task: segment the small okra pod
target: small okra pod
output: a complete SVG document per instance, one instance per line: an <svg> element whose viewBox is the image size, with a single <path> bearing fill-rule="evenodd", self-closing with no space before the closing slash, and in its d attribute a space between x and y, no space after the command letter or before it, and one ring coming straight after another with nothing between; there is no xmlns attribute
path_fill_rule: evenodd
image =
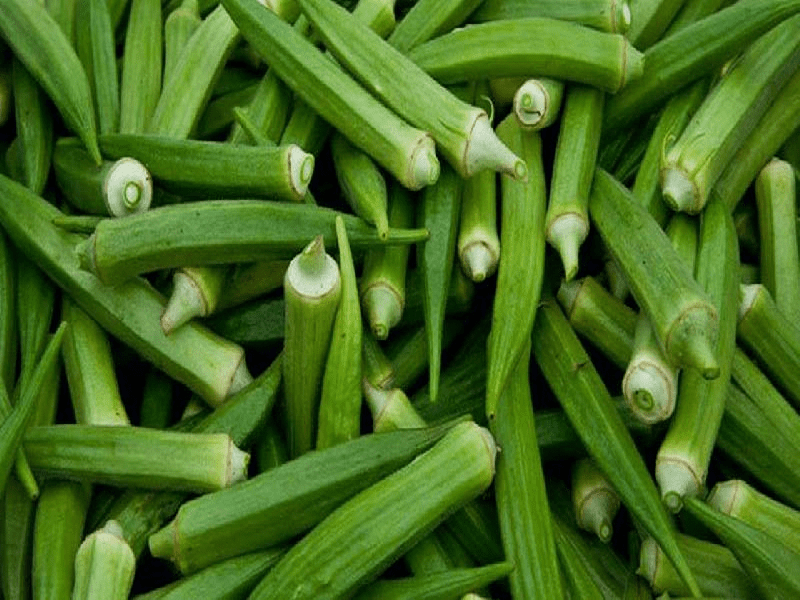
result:
<svg viewBox="0 0 800 600"><path fill-rule="evenodd" d="M547 127L555 122L560 112L564 90L564 82L555 79L542 77L542 78L527 79L518 87L513 97L513 112L523 126L535 130Z"/></svg>
<svg viewBox="0 0 800 600"><path fill-rule="evenodd" d="M99 165L101 159L96 138L97 129L91 92L86 73L71 44L54 19L48 13L43 3L24 0L3 0L0 16L0 33L32 76L43 88L55 105L68 127L80 137L93 161Z"/></svg>
<svg viewBox="0 0 800 600"><path fill-rule="evenodd" d="M416 47L408 55L413 62L438 81L448 83L480 78L537 75L589 85L614 94L642 75L643 57L622 35L603 33L572 23L546 18L518 18L511 20L494 21L457 29Z"/></svg>
<svg viewBox="0 0 800 600"><path fill-rule="evenodd" d="M433 141L429 134L411 127L382 105L300 34L269 11L263 9L256 0L224 0L223 4L235 21L243 35L266 60L287 85L297 93L307 105L390 172L409 189L419 189L434 182L438 178L439 166Z"/></svg>
<svg viewBox="0 0 800 600"><path fill-rule="evenodd" d="M767 533L784 540L791 546L797 548L800 543L800 512L765 495L754 488L743 480L731 480L717 483L706 500L710 506L723 513L741 520Z"/></svg>
<svg viewBox="0 0 800 600"><path fill-rule="evenodd" d="M660 40L685 1L686 0L638 0L633 2L631 7L630 28L625 35L637 49L644 50Z"/></svg>
<svg viewBox="0 0 800 600"><path fill-rule="evenodd" d="M389 227L387 211L388 201L387 187L384 177L370 157L354 146L339 133L334 133L330 147L338 182L345 199L355 214L376 227L380 236L387 236Z"/></svg>
<svg viewBox="0 0 800 600"><path fill-rule="evenodd" d="M362 395L361 390L362 373L361 364L362 342L362 323L356 274L343 220L337 216L336 229L339 252L339 267L341 278L341 296L334 320L330 347L327 354L321 386L316 443L316 449L322 449L358 437L360 433Z"/></svg>
<svg viewBox="0 0 800 600"><path fill-rule="evenodd" d="M202 492L217 490L231 485L245 478L249 455L238 449L227 434L194 434L134 427L78 425L54 425L46 427L34 427L27 431L24 445L33 470L42 475L117 486Z"/></svg>
<svg viewBox="0 0 800 600"><path fill-rule="evenodd" d="M131 0L122 59L120 90L120 122L119 131L124 134L131 133L143 133L147 130L161 92L163 60L162 47L162 8L160 0Z"/></svg>
<svg viewBox="0 0 800 600"><path fill-rule="evenodd" d="M609 99L604 114L603 131L617 131L657 108L668 97L691 81L710 75L758 37L800 10L797 0L748 0L744 2L737 2L686 27L648 48L644 56L644 68L640 78Z"/></svg>
<svg viewBox="0 0 800 600"><path fill-rule="evenodd" d="M800 405L800 327L779 310L768 290L761 284L741 286L737 333L738 339L753 355L778 388L784 391L788 400L796 406Z"/></svg>
<svg viewBox="0 0 800 600"><path fill-rule="evenodd" d="M53 164L58 185L67 200L82 212L115 217L122 217L148 210L152 201L153 187L151 175L146 167L135 158L125 157L115 161L104 161L99 165L95 165L84 149L72 139L62 139L56 144L53 156Z"/></svg>
<svg viewBox="0 0 800 600"><path fill-rule="evenodd" d="M250 595L253 600L279 599L294 594L296 600L344 597L351 595L362 585L375 577L418 539L434 529L448 514L486 490L493 479L496 447L490 433L472 422L457 424L432 448L404 467L359 493L340 506L303 538L294 545Z"/></svg>
<svg viewBox="0 0 800 600"><path fill-rule="evenodd" d="M132 586L136 562L135 556L124 538L122 529L118 523L112 520L108 522L100 529L87 536L78 549L75 559L75 580L72 594L72 598L120 600L128 598Z"/></svg>
<svg viewBox="0 0 800 600"><path fill-rule="evenodd" d="M641 456L613 403L605 386L568 322L554 300L548 298L539 306L533 336L533 353L547 381L590 454L612 483L626 507L659 543L694 594L700 596L699 590L691 570L675 541L675 531L664 508L655 485Z"/></svg>
<svg viewBox="0 0 800 600"><path fill-rule="evenodd" d="M594 175L600 141L602 114L605 94L600 90L583 86L570 86L567 91L554 162L545 227L547 240L560 254L564 267L566 281L570 281L578 271L578 256L579 250L589 231L588 205L592 179Z"/></svg>
<svg viewBox="0 0 800 600"><path fill-rule="evenodd" d="M538 132L527 132L520 127L515 118L509 115L497 127L499 135L514 151L519 153L528 166L529 176L527 182L518 181L506 176L501 177L500 190L501 213L500 220L502 258L498 267L497 283L492 314L492 326L488 342L488 371L486 403L486 415L492 420L501 393L532 330L543 281L545 241L544 223L546 210L546 188L542 154L542 143ZM524 303L518 302L521 297L528 299Z"/></svg>
<svg viewBox="0 0 800 600"><path fill-rule="evenodd" d="M481 0L425 0L416 3L409 10L387 38L388 43L402 53L407 54L412 48L462 24L473 11L481 4Z"/></svg>
<svg viewBox="0 0 800 600"><path fill-rule="evenodd" d="M343 8L328 0L300 0L301 6L330 51L365 87L389 107L413 125L429 132L452 167L464 178L482 170L489 169L509 174L523 180L526 174L525 164L499 140L492 129L485 111L465 103L443 87L400 52L392 47ZM390 72L375 61L396 66Z"/></svg>
<svg viewBox="0 0 800 600"><path fill-rule="evenodd" d="M399 323L403 315L406 302L406 277L410 247L406 245L393 245L369 249L365 255L364 264L359 285L363 309L371 330L377 339L384 340L388 337L389 331ZM406 228L412 226L414 219L414 206L410 194L401 185L389 181L388 216L389 226L397 228Z"/></svg>
<svg viewBox="0 0 800 600"><path fill-rule="evenodd" d="M290 263L284 279L285 321L283 371L283 381L286 406L286 422L287 442L291 457L296 458L314 448L317 435L317 419L321 384L331 341L333 327L341 296L341 280L339 268L334 259L326 253L322 236L318 236L299 254Z"/></svg>
<svg viewBox="0 0 800 600"><path fill-rule="evenodd" d="M366 586L355 596L355 600L403 600L411 597L417 600L443 600L451 598L460 598L464 600L479 600L480 596L468 592L480 589L514 571L510 561L471 568L458 568L406 578L388 579L379 580Z"/></svg>
<svg viewBox="0 0 800 600"><path fill-rule="evenodd" d="M793 322L797 322L800 315L800 258L798 250L797 229L796 190L794 168L787 162L773 158L762 170L756 180L755 193L760 233L760 271L763 283L773 297L778 308Z"/></svg>
<svg viewBox="0 0 800 600"><path fill-rule="evenodd" d="M149 545L153 556L171 559L183 574L191 573L223 559L270 547L292 539L314 527L345 501L408 463L435 444L449 430L447 426L362 436L341 444L291 460L224 491L198 497L183 504L174 519L162 529L150 536Z"/></svg>
<svg viewBox="0 0 800 600"><path fill-rule="evenodd" d="M183 0L179 7L170 12L164 23L163 37L164 41L163 62L163 81L169 80L183 50L194 33L202 23L197 0Z"/></svg>
<svg viewBox="0 0 800 600"><path fill-rule="evenodd" d="M104 156L111 158L131 157L142 162L157 182L166 190L185 197L219 198L232 197L261 197L298 201L305 195L314 170L315 158L295 145L271 146L249 146L218 142L177 139L162 136L120 135L101 136L100 143Z"/></svg>
<svg viewBox="0 0 800 600"><path fill-rule="evenodd" d="M291 105L291 91L277 75L273 69L269 69L257 85L252 98L243 111L244 116L265 139L275 143L279 141L289 116ZM228 141L235 144L245 142L249 134L237 118L228 137Z"/></svg>
<svg viewBox="0 0 800 600"><path fill-rule="evenodd" d="M607 478L591 459L582 459L575 462L572 469L572 497L576 521L579 527L596 534L602 542L609 542L613 534L612 522L620 506L620 498Z"/></svg>
<svg viewBox="0 0 800 600"><path fill-rule="evenodd" d="M473 21L478 22L535 17L544 17L573 22L605 32L625 34L631 25L631 9L629 3L625 0L571 0L566 2L561 0L542 0L532 3L525 0L485 0L469 18Z"/></svg>
<svg viewBox="0 0 800 600"><path fill-rule="evenodd" d="M497 177L493 171L483 171L466 179L463 185L457 244L458 255L461 268L468 278L475 282L481 282L495 273L500 259L500 242L497 230Z"/></svg>
<svg viewBox="0 0 800 600"><path fill-rule="evenodd" d="M679 546L696 573L698 578L698 584L704 596L750 599L754 600L759 597L758 590L732 552L723 545L703 540L679 533L677 537ZM665 556L653 538L646 538L641 545L637 573L646 579L656 594L667 593L679 596L686 596L689 591Z"/></svg>
<svg viewBox="0 0 800 600"><path fill-rule="evenodd" d="M698 369L706 378L718 377L720 369L713 347L718 325L718 311L708 298L707 294L695 280L687 265L681 259L664 232L644 207L638 204L626 189L603 170L598 169L595 175L590 202L590 215L603 240L622 270L638 304L649 317L656 336L669 361L675 366Z"/></svg>
<svg viewBox="0 0 800 600"><path fill-rule="evenodd" d="M675 210L697 213L705 206L712 187L736 152L753 130L773 99L775 90L783 86L800 64L800 14L787 19L754 42L708 95L680 137L665 152L662 158L661 171L662 188L665 201Z"/></svg>
<svg viewBox="0 0 800 600"><path fill-rule="evenodd" d="M732 551L747 573L758 590L762 598L791 598L800 594L800 554L781 537L774 537L742 521L719 512L696 498L689 498L686 502L687 511L709 529Z"/></svg>

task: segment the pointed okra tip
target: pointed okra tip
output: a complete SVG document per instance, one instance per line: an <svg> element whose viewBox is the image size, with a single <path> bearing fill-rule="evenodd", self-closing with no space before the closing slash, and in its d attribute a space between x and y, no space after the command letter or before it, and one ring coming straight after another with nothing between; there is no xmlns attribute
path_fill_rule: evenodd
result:
<svg viewBox="0 0 800 600"><path fill-rule="evenodd" d="M729 480L716 484L709 495L706 501L711 507L722 513L729 515L736 516L749 491L745 482L741 480Z"/></svg>
<svg viewBox="0 0 800 600"><path fill-rule="evenodd" d="M286 286L298 295L307 298L321 298L340 289L340 274L337 262L325 251L323 235L319 235L292 259L286 272L285 279Z"/></svg>
<svg viewBox="0 0 800 600"><path fill-rule="evenodd" d="M81 269L97 275L95 247L96 238L94 233L87 238L77 243L75 247L75 252Z"/></svg>
<svg viewBox="0 0 800 600"><path fill-rule="evenodd" d="M399 323L403 310L403 303L398 293L391 287L387 285L371 285L362 295L362 303L366 310L370 327L375 337L379 340L387 340L390 329Z"/></svg>
<svg viewBox="0 0 800 600"><path fill-rule="evenodd" d="M697 473L697 467L689 456L673 455L675 456L659 456L656 461L655 477L659 487L664 505L671 513L678 513L683 506L685 498L699 496L703 487L702 479Z"/></svg>
<svg viewBox="0 0 800 600"><path fill-rule="evenodd" d="M547 238L549 243L558 251L563 263L565 274L565 281L569 282L576 276L579 266L579 250L589 232L588 216L573 212L560 215L549 224L547 231Z"/></svg>
<svg viewBox="0 0 800 600"><path fill-rule="evenodd" d="M612 33L616 33L624 35L630 29L631 23L631 10L629 2L626 0L617 3L617 9L615 12Z"/></svg>
<svg viewBox="0 0 800 600"><path fill-rule="evenodd" d="M207 315L209 311L207 302L202 292L194 280L181 271L176 271L173 277L173 290L160 320L161 328L165 335L169 335L176 329L195 317Z"/></svg>
<svg viewBox="0 0 800 600"><path fill-rule="evenodd" d="M519 181L527 181L527 167L524 161L515 154L501 141L492 128L487 115L484 111L480 111L475 120L471 129L459 172L467 178L482 170L494 170L508 175Z"/></svg>
<svg viewBox="0 0 800 600"><path fill-rule="evenodd" d="M440 174L441 168L432 140L426 137L414 150L409 163L408 172L405 179L401 182L410 190L415 191L434 184L438 179Z"/></svg>
<svg viewBox="0 0 800 600"><path fill-rule="evenodd" d="M480 283L495 272L498 264L499 258L486 243L481 242L477 242L468 245L460 254L460 262L465 273L473 282Z"/></svg>
<svg viewBox="0 0 800 600"><path fill-rule="evenodd" d="M703 207L699 192L694 182L689 174L678 168L672 167L668 167L662 171L662 191L664 199L671 209L677 212L685 212L691 214L697 214Z"/></svg>

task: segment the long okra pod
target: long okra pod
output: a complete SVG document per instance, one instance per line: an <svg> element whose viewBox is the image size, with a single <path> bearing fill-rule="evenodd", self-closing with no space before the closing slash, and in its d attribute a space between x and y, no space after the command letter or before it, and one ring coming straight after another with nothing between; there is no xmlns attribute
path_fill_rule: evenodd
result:
<svg viewBox="0 0 800 600"><path fill-rule="evenodd" d="M643 56L621 35L603 33L571 23L545 18L520 18L484 23L453 31L418 46L409 53L409 58L438 81L446 83L489 77L528 76L534 72L538 75L590 85L615 94L642 74Z"/></svg>
<svg viewBox="0 0 800 600"><path fill-rule="evenodd" d="M639 0L632 3L631 9L631 25L626 36L637 49L643 50L651 46L660 39L683 4L686 0Z"/></svg>
<svg viewBox="0 0 800 600"><path fill-rule="evenodd" d="M532 3L525 0L485 0L469 18L476 22L533 17L544 17L574 22L606 32L625 34L629 29L631 22L631 9L627 0L571 0L566 2L562 0L542 0Z"/></svg>
<svg viewBox="0 0 800 600"><path fill-rule="evenodd" d="M666 235L643 207L637 204L624 187L599 168L595 175L590 204L591 217L601 236L623 271L639 306L649 315L656 336L668 359L676 366L698 369L706 378L718 377L720 367L716 359L712 345L717 330L718 312L670 243ZM628 223L627 227L618 227L622 223Z"/></svg>
<svg viewBox="0 0 800 600"><path fill-rule="evenodd" d="M361 380L362 324L356 275L345 228L341 217L336 218L336 228L339 252L339 266L341 277L341 297L334 321L331 342L322 377L316 444L318 450L358 437L361 423Z"/></svg>
<svg viewBox="0 0 800 600"><path fill-rule="evenodd" d="M120 87L120 123L119 132L124 133L144 133L147 129L161 92L162 78L162 9L160 0L131 0L122 61Z"/></svg>
<svg viewBox="0 0 800 600"><path fill-rule="evenodd" d="M546 299L538 309L533 338L533 353L545 377L590 454L615 487L625 505L662 547L695 596L700 596L699 590L690 569L675 540L675 531L660 500L658 492L632 439L615 409L607 390L562 312L552 299Z"/></svg>
<svg viewBox="0 0 800 600"><path fill-rule="evenodd" d="M753 130L773 99L774 91L784 85L800 64L800 14L789 18L754 42L702 103L693 119L675 143L667 149L662 161L662 187L665 199L673 209L696 213L704 207L712 187L732 157Z"/></svg>
<svg viewBox="0 0 800 600"><path fill-rule="evenodd" d="M566 281L570 281L578 271L578 252L589 231L588 205L592 179L594 174L600 141L601 119L605 96L602 91L584 86L571 86L567 91L554 162L545 229L548 242L558 250L563 262Z"/></svg>
<svg viewBox="0 0 800 600"><path fill-rule="evenodd" d="M169 79L186 44L202 22L200 17L198 4L197 0L183 0L180 6L172 11L165 19L163 34L164 41L163 60L163 77L164 81Z"/></svg>
<svg viewBox="0 0 800 600"><path fill-rule="evenodd" d="M429 132L450 164L463 178L485 169L500 171L521 179L525 177L525 164L499 140L492 130L486 112L460 100L426 74L405 56L393 48L343 8L328 0L300 0L300 5L331 52L367 89L413 125ZM390 73L383 65L389 62L395 66ZM420 96L426 100L419 103Z"/></svg>
<svg viewBox="0 0 800 600"><path fill-rule="evenodd" d="M15 100L15 116L25 185L36 194L41 194L46 184L50 170L54 135L52 123L52 115L48 101L43 90L30 74L27 69L19 60L15 60L12 69L12 78Z"/></svg>
<svg viewBox="0 0 800 600"><path fill-rule="evenodd" d="M522 130L515 119L509 115L498 127L498 132L510 147L521 155L529 167L528 182L519 182L507 177L501 177L501 244L503 256L498 268L497 286L493 306L492 328L488 339L488 371L486 405L486 415L492 419L502 391L532 330L543 280L544 268L546 193L540 134ZM523 303L517 301L521 296L530 300Z"/></svg>
<svg viewBox="0 0 800 600"><path fill-rule="evenodd" d="M245 38L251 43L289 87L301 96L304 101L352 142L366 152L410 189L419 189L434 182L438 178L439 168L432 138L427 134L409 126L384 107L351 79L335 64L287 24L252 0L226 0L222 3L230 13Z"/></svg>
<svg viewBox="0 0 800 600"><path fill-rule="evenodd" d="M170 424L172 419L173 397L172 380L154 367L150 367L144 376L144 380L138 425L144 427L164 429Z"/></svg>

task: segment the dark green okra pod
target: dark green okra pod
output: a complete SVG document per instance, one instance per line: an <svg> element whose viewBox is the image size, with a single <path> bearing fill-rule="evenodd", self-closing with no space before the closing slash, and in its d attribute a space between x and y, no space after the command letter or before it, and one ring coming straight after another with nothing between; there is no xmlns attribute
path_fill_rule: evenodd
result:
<svg viewBox="0 0 800 600"><path fill-rule="evenodd" d="M162 9L160 0L131 0L122 60L120 90L120 121L119 132L124 133L143 133L147 130L161 92L162 78Z"/></svg>
<svg viewBox="0 0 800 600"><path fill-rule="evenodd" d="M52 122L53 118L47 98L43 90L30 74L27 69L19 60L15 60L12 69L12 78L14 90L16 127L18 138L20 158L22 165L21 170L24 177L24 184L36 194L41 194L45 187L50 172L54 133Z"/></svg>

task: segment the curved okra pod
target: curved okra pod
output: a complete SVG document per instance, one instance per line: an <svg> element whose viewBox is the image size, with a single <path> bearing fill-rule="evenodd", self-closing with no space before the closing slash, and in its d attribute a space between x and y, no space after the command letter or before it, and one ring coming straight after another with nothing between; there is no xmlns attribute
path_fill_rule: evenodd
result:
<svg viewBox="0 0 800 600"><path fill-rule="evenodd" d="M17 57L50 97L69 128L81 138L94 162L99 164L100 158L96 137L97 129L90 87L86 74L71 44L54 19L50 16L42 3L25 0L4 0L0 6L0 32Z"/></svg>
<svg viewBox="0 0 800 600"><path fill-rule="evenodd" d="M359 436L360 432L362 396L361 391L362 370L361 365L362 339L362 323L357 280L343 219L336 217L336 229L339 252L339 266L341 277L341 296L333 325L331 344L327 354L321 386L316 444L317 450L336 445Z"/></svg>
<svg viewBox="0 0 800 600"><path fill-rule="evenodd" d="M540 0L532 3L525 0L485 0L470 17L471 21L479 22L536 17L543 17L573 22L606 32L625 34L631 25L631 9L627 0L572 0L565 2L561 0Z"/></svg>
<svg viewBox="0 0 800 600"><path fill-rule="evenodd" d="M162 54L162 8L160 0L131 0L129 15L122 58L120 93L120 123L119 132L124 133L143 133L147 130L161 92L163 59Z"/></svg>
<svg viewBox="0 0 800 600"><path fill-rule="evenodd" d="M649 317L656 336L669 361L675 366L698 369L704 377L713 378L719 376L720 368L712 345L717 333L718 312L671 244L663 231L642 206L637 204L628 191L603 170L598 169L595 175L590 201L590 215L602 238L622 270L637 302Z"/></svg>
<svg viewBox="0 0 800 600"><path fill-rule="evenodd" d="M317 234L322 234L327 244L336 245L334 222L337 211L312 205L260 200L208 200L162 207L125 218L122 228L113 224L120 219L106 219L98 224L93 234L76 248L82 266L96 275L103 283L119 283L139 274L155 270L193 265L229 264L270 259L290 258L299 251ZM388 239L380 240L376 231L360 219L351 215L343 215L352 247L360 248L377 244L414 243L428 239L428 232L423 229L390 230Z"/></svg>
<svg viewBox="0 0 800 600"><path fill-rule="evenodd" d="M443 83L491 77L528 76L533 72L540 76L582 83L614 94L642 75L643 57L622 35L602 33L573 23L544 18L521 18L512 20L494 21L455 30L419 46L409 53L409 58L434 78Z"/></svg>
<svg viewBox="0 0 800 600"><path fill-rule="evenodd" d="M286 422L287 440L290 456L296 458L314 448L317 435L317 417L320 388L331 341L333 326L341 297L341 280L339 268L333 258L326 253L322 236L317 236L289 265L284 279L285 321L283 370L283 381L286 406Z"/></svg>
<svg viewBox="0 0 800 600"><path fill-rule="evenodd" d="M412 128L382 105L300 34L269 11L263 9L256 0L224 0L223 4L233 18L244 36L265 59L276 72L303 100L306 104L401 181L408 189L419 189L434 182L438 178L439 166L432 138L425 132Z"/></svg>
<svg viewBox="0 0 800 600"><path fill-rule="evenodd" d="M547 241L558 250L563 262L566 281L570 281L578 271L578 256L579 250L589 231L588 205L592 179L594 175L599 147L605 94L600 90L583 86L570 86L567 91L554 162L545 227Z"/></svg>
<svg viewBox="0 0 800 600"><path fill-rule="evenodd" d="M163 78L166 82L171 76L182 52L191 37L202 23L197 0L183 0L180 5L169 13L164 22L163 36L164 40L163 63Z"/></svg>
<svg viewBox="0 0 800 600"><path fill-rule="evenodd" d="M388 43L402 53L406 54L414 47L456 27L465 21L475 8L481 4L481 0L423 0L415 3L396 26L387 39Z"/></svg>
<svg viewBox="0 0 800 600"><path fill-rule="evenodd" d="M700 106L696 114L676 142L668 148L662 158L661 171L662 187L665 201L675 210L697 213L705 206L712 187L736 152L753 130L773 99L774 91L784 85L800 64L800 14L787 19L754 42L714 88Z"/></svg>
<svg viewBox="0 0 800 600"><path fill-rule="evenodd" d="M133 582L136 560L119 524L114 521L108 521L102 528L87 536L78 549L75 558L75 579L72 597L81 598L107 597L106 598L128 598Z"/></svg>
<svg viewBox="0 0 800 600"><path fill-rule="evenodd" d="M161 136L139 135L107 135L100 138L100 146L104 156L111 158L133 157L146 165L152 176L164 189L186 197L262 197L299 201L305 195L314 170L314 157L294 145L272 146L249 146L220 142L177 139Z"/></svg>
<svg viewBox="0 0 800 600"><path fill-rule="evenodd" d="M557 79L543 78L528 79L521 83L513 97L513 112L522 125L533 130L541 129L553 124L558 117L561 107L565 84Z"/></svg>
<svg viewBox="0 0 800 600"><path fill-rule="evenodd" d="M503 254L498 268L497 285L492 312L493 318L488 344L488 374L486 396L486 413L491 422L494 415L499 398L522 350L530 337L543 282L545 241L544 223L546 208L546 193L540 134L522 130L513 116L509 116L497 126L498 134L511 148L522 156L528 166L529 176L526 182L516 181L507 176L501 177L501 193L500 242ZM519 302L519 298L527 298L524 303Z"/></svg>
<svg viewBox="0 0 800 600"><path fill-rule="evenodd" d="M572 497L576 521L579 527L585 530L596 534L601 541L606 543L610 541L613 531L612 522L620 506L620 498L616 491L603 473L598 468L591 459L580 459L574 463L572 470Z"/></svg>
<svg viewBox="0 0 800 600"><path fill-rule="evenodd" d="M57 182L67 201L85 213L122 217L149 210L153 194L153 186L151 176L147 168L135 158L125 157L115 161L105 161L96 166L81 145L75 140L61 138L56 145L53 155L53 163Z"/></svg>
<svg viewBox="0 0 800 600"><path fill-rule="evenodd" d="M12 69L12 78L15 100L15 113L21 168L24 179L23 183L36 194L41 194L45 187L50 171L54 135L52 121L52 114L43 90L30 74L25 66L19 60L15 60Z"/></svg>

